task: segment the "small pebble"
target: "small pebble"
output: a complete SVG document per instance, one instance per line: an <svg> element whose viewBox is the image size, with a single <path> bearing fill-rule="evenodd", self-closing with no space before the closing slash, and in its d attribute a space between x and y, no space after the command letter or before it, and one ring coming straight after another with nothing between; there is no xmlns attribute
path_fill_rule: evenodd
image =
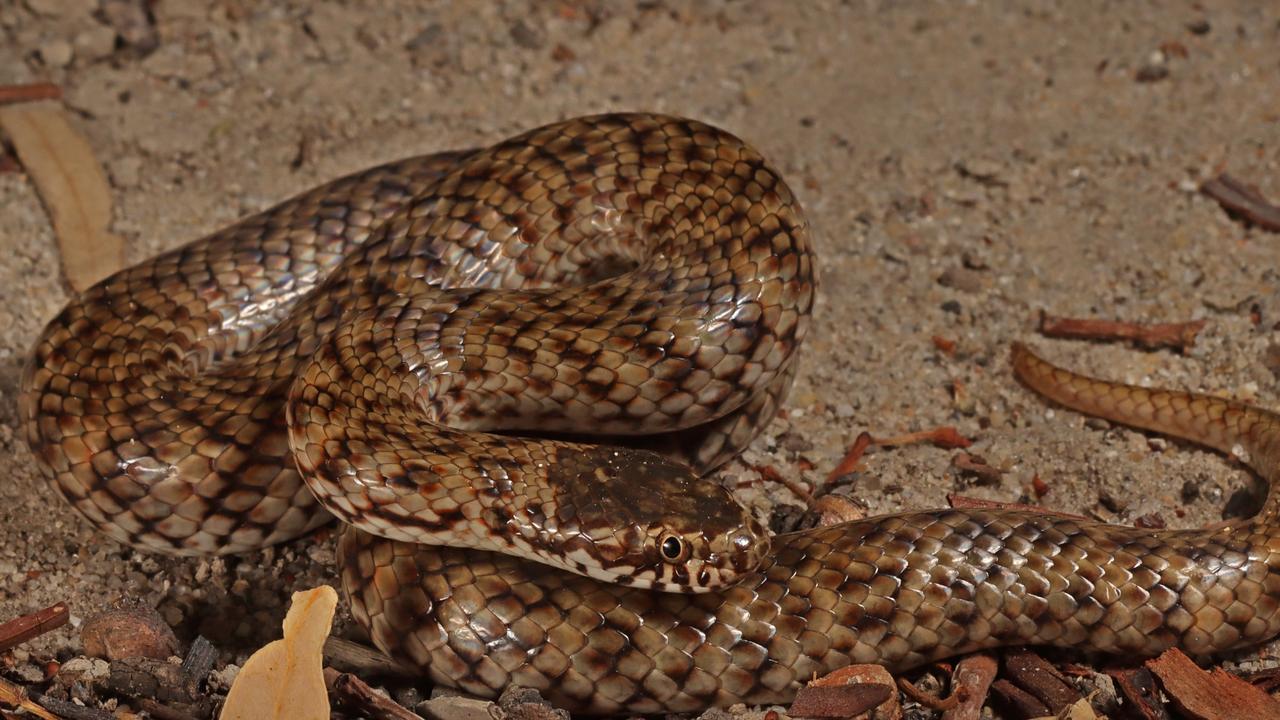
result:
<svg viewBox="0 0 1280 720"><path fill-rule="evenodd" d="M150 607L110 609L89 618L81 629L81 639L86 655L111 660L136 657L144 657L161 660L180 653L180 645L171 628L157 612Z"/></svg>
<svg viewBox="0 0 1280 720"><path fill-rule="evenodd" d="M42 62L48 66L58 68L65 67L70 64L74 56L74 51L72 45L63 39L56 39L42 44L38 51Z"/></svg>
<svg viewBox="0 0 1280 720"><path fill-rule="evenodd" d="M78 34L73 41L75 54L85 61L92 62L109 56L114 52L117 35L113 28L102 25L98 25Z"/></svg>

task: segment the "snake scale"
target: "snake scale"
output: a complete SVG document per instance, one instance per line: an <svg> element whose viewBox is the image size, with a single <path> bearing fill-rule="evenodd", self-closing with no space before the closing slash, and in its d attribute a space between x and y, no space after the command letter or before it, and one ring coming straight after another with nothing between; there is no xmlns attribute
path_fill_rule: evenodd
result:
<svg viewBox="0 0 1280 720"><path fill-rule="evenodd" d="M481 149L433 154L394 162L328 183L221 231L119 272L73 300L42 334L23 379L20 403L28 443L62 495L104 533L139 548L177 554L235 553L295 538L335 515L348 524L339 541L342 580L356 617L383 651L417 666L434 682L490 698L512 683L536 688L560 706L588 713L682 712L735 703L786 703L808 678L857 661L901 669L981 648L1030 642L1145 655L1173 646L1206 653L1260 641L1280 631L1280 501L1273 492L1259 516L1211 530L1150 531L1031 512L947 510L902 513L772 537L706 473L739 453L777 412L791 382L815 295L814 257L805 217L781 177L754 150L724 131L694 121L649 114L615 114L569 119ZM1064 406L1229 451L1239 446L1269 482L1280 465L1280 423L1271 412L1212 397L1125 386L1068 374L1016 346L1013 367L1026 385Z"/></svg>

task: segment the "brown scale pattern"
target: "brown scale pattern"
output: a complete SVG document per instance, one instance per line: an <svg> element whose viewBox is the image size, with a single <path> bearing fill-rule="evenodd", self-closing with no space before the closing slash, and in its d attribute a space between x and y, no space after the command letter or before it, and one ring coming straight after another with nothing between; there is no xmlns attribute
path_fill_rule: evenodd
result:
<svg viewBox="0 0 1280 720"><path fill-rule="evenodd" d="M512 683L539 689L558 705L588 713L690 712L737 703L787 703L806 680L851 663L881 663L898 670L977 649L1013 644L1042 644L1148 656L1173 646L1202 654L1262 641L1280 632L1280 535L1274 523L1280 504L1274 491L1259 516L1214 530L1152 531L1025 512L948 510L904 513L778 536L766 564L734 586L708 594L684 595L639 591L481 551L398 543L348 528L340 541L344 581L356 617L385 652L420 667L436 682L490 698ZM1259 474L1274 484L1280 463L1280 416L1257 408L1208 396L1131 387L1095 380L1052 367L1019 345L1014 352L1014 369L1027 385L1068 407L1230 451L1240 445Z"/></svg>
<svg viewBox="0 0 1280 720"><path fill-rule="evenodd" d="M330 183L205 238L120 272L72 301L42 334L23 380L21 403L28 442L58 488L85 516L115 538L140 547L181 554L238 552L295 537L327 518L320 506L391 537L522 552L578 570L637 584L703 589L755 566L768 544L763 529L717 484L695 477L740 452L786 396L812 304L814 281L807 226L786 185L755 151L721 130L680 118L634 114L580 118L540 128L487 148L406 159ZM650 485L645 508L660 505L662 493L705 497L709 502L678 513L656 509L622 529L566 489L590 484ZM573 470L591 449L564 439L521 439L480 430L574 433L656 450L679 464L637 449L621 451L602 467ZM680 561L654 554L664 533L681 537Z"/></svg>

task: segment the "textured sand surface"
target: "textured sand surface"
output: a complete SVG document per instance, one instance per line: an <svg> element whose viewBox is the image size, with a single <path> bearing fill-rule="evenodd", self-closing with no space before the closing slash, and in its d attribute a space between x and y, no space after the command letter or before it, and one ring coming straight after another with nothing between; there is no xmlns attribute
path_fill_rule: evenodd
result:
<svg viewBox="0 0 1280 720"><path fill-rule="evenodd" d="M654 110L696 117L727 128L761 148L790 181L818 231L822 283L815 324L789 410L729 473L759 507L800 501L779 484L758 485L760 463L805 484L821 481L861 430L886 435L950 423L977 442L970 450L1005 471L999 483L980 486L951 467L952 451L920 446L873 453L853 490L874 512L942 505L949 491L1034 503L1033 476L1048 484L1044 504L1121 523L1154 512L1175 527L1216 520L1248 478L1238 465L1208 453L1052 410L1012 381L1006 361L1011 340L1027 340L1058 362L1106 377L1214 392L1275 405L1278 366L1266 361L1280 321L1280 236L1243 227L1194 189L1224 166L1280 199L1280 9L1255 2L1176 3L682 2L332 3L162 0L154 8L157 49L143 56L127 46L113 52L94 0L0 2L0 83L56 81L109 174L115 194L115 231L128 237L131 262L184 242L331 177L403 155L483 144L567 116L617 109ZM246 650L277 628L291 590L335 579L327 534L247 557L210 561L145 556L100 538L46 486L19 434L14 403L21 366L38 331L66 302L49 218L24 173L6 172L0 183L0 619L68 599L77 619L123 597L157 606L185 639L203 632L226 650ZM1147 321L1209 320L1188 356L1036 338L1035 319L1039 312ZM29 646L43 652L79 645L72 627ZM958 343L951 357L935 348L934 336Z"/></svg>

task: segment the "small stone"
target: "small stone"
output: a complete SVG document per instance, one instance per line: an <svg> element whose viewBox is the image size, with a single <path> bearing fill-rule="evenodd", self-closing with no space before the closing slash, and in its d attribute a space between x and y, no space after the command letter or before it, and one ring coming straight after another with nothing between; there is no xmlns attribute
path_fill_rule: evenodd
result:
<svg viewBox="0 0 1280 720"><path fill-rule="evenodd" d="M160 660L179 654L180 645L171 628L157 612L150 608L140 607L107 610L88 619L81 629L81 639L86 655L111 660L136 657L145 657Z"/></svg>
<svg viewBox="0 0 1280 720"><path fill-rule="evenodd" d="M973 293L981 291L984 285L982 273L962 266L957 266L946 269L936 280L940 285L965 292Z"/></svg>
<svg viewBox="0 0 1280 720"><path fill-rule="evenodd" d="M42 669L35 664L27 663L23 663L14 668L14 673L22 680L28 683L38 683L44 681L44 673Z"/></svg>
<svg viewBox="0 0 1280 720"><path fill-rule="evenodd" d="M121 188L133 188L138 186L139 182L142 163L141 159L135 156L126 156L110 163L110 176L115 186ZM197 570L197 580L202 581L207 578L208 564L203 562ZM200 568L205 570L205 578L199 578Z"/></svg>
<svg viewBox="0 0 1280 720"><path fill-rule="evenodd" d="M1140 68L1135 74L1135 81L1142 83L1150 83L1165 79L1169 74L1169 70L1167 66L1163 64L1151 64L1149 63Z"/></svg>
<svg viewBox="0 0 1280 720"><path fill-rule="evenodd" d="M940 309L950 314L959 315L963 310L963 306L958 301L950 300L940 304Z"/></svg>
<svg viewBox="0 0 1280 720"><path fill-rule="evenodd" d="M834 411L837 418L847 419L853 417L855 414L855 410L851 404L846 402L836 403L834 407Z"/></svg>
<svg viewBox="0 0 1280 720"><path fill-rule="evenodd" d="M72 45L63 39L56 39L42 44L38 50L41 60L45 65L58 68L65 67L70 64L74 56L74 51Z"/></svg>
<svg viewBox="0 0 1280 720"><path fill-rule="evenodd" d="M518 20L511 25L509 32L511 37L517 45L529 49L539 49L545 46L545 40L542 33L532 27L523 20Z"/></svg>
<svg viewBox="0 0 1280 720"><path fill-rule="evenodd" d="M113 28L102 25L98 25L78 34L73 41L75 53L85 61L92 62L107 57L114 52L117 35Z"/></svg>
<svg viewBox="0 0 1280 720"><path fill-rule="evenodd" d="M1193 34L1198 35L1204 35L1209 33L1211 29L1211 24L1205 19L1201 18L1187 23L1186 26L1187 30Z"/></svg>

